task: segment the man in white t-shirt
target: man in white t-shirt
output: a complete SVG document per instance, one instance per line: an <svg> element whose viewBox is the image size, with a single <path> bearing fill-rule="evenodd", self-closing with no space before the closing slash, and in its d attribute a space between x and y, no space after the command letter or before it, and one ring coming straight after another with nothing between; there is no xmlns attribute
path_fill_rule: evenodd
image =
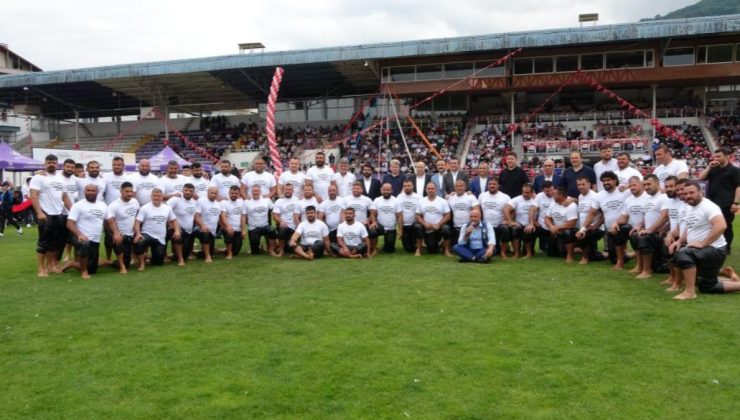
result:
<svg viewBox="0 0 740 420"><path fill-rule="evenodd" d="M150 202L144 205L139 209L134 226L134 251L137 256L138 262L138 271L144 271L145 267L145 256L147 249L151 248L151 256L150 261L152 266L160 266L164 264L166 249L167 226L169 226L173 232L172 239L179 240L180 234L180 230L175 216L170 206L163 202L163 191L159 188L154 188L151 192Z"/></svg>
<svg viewBox="0 0 740 420"><path fill-rule="evenodd" d="M607 229L607 247L610 260L614 265L613 270L622 270L624 267L624 260L626 245L628 238L623 235L619 235L619 226L617 222L622 213L625 198L625 194L617 189L618 178L614 172L606 171L601 175L601 179L604 190L600 191L594 198L592 202L592 208L590 212L583 223L588 226L601 214Z"/></svg>
<svg viewBox="0 0 740 420"><path fill-rule="evenodd" d="M684 160L673 159L672 150L667 145L663 144L658 147L655 151L655 159L658 164L652 173L659 178L661 190L664 186L665 178L671 175L675 176L679 179L688 178L689 174L688 166Z"/></svg>
<svg viewBox="0 0 740 420"><path fill-rule="evenodd" d="M290 250L294 252L294 256L299 259L312 260L316 258L321 258L326 251L331 256L331 244L329 240L329 230L325 223L316 218L316 209L313 205L309 205L305 210L306 216L306 220L299 223L288 244ZM297 242L300 238L300 244Z"/></svg>
<svg viewBox="0 0 740 420"><path fill-rule="evenodd" d="M670 252L676 252L676 263L681 268L684 280L685 290L673 298L680 300L692 299L696 298L695 286L703 293L727 293L740 291L740 282L722 280L718 279L718 274L726 257L726 241L723 235L726 225L721 209L714 203L703 197L699 184L693 181L688 181L683 188L685 201L688 206L685 217L686 228L679 241L674 242L671 246Z"/></svg>
<svg viewBox="0 0 740 420"><path fill-rule="evenodd" d="M562 249L565 249L566 262L571 264L574 260L574 252L575 228L578 221L578 208L575 202L568 200L568 196L565 187L557 187L553 197L554 201L549 208L545 220L554 243L562 257Z"/></svg>
<svg viewBox="0 0 740 420"><path fill-rule="evenodd" d="M417 244L416 242L418 238L423 236L423 231L421 226L416 220L416 210L420 201L422 196L414 191L414 178L409 178L404 181L402 192L397 197L398 202L402 217L402 225L398 233L401 238L403 247L406 252L415 252Z"/></svg>
<svg viewBox="0 0 740 420"><path fill-rule="evenodd" d="M539 245L540 253L545 253L549 255L555 255L555 253L551 253L550 248L551 236L549 231L545 222L545 217L549 208L553 202L553 198L554 187L552 181L544 181L542 184L542 191L535 196L534 202L530 207L529 223L524 230L524 235L534 235L539 241Z"/></svg>
<svg viewBox="0 0 740 420"><path fill-rule="evenodd" d="M275 244L276 234L270 223L270 213L273 207L272 200L263 196L263 189L258 183L251 186L250 200L244 200L245 216L245 222L248 228L248 237L252 256L261 254L260 245L261 238L265 238L269 255L275 256Z"/></svg>
<svg viewBox="0 0 740 420"><path fill-rule="evenodd" d="M305 210L308 206L313 206L316 210L319 206L319 201L315 195L313 185L307 184L303 186L303 191L302 198L298 200L300 219L302 221L307 221L306 217Z"/></svg>
<svg viewBox="0 0 740 420"><path fill-rule="evenodd" d="M355 211L355 221L363 224L367 229L369 212L373 201L370 197L362 194L363 188L361 180L352 185L352 193L349 197L344 197L344 202L345 208L352 207Z"/></svg>
<svg viewBox="0 0 740 420"><path fill-rule="evenodd" d="M402 229L403 225L403 219L401 210L397 199L392 194L392 187L390 183L386 183L381 186L381 196L375 199L370 206L370 214L368 227L370 238L370 252L373 256L377 255L377 239L381 234L384 238L383 251L386 253L394 253L398 230Z"/></svg>
<svg viewBox="0 0 740 420"><path fill-rule="evenodd" d="M276 251L276 256L281 258L287 247L287 241L291 238L300 219L300 213L299 200L293 190L293 184L287 183L280 188L284 196L275 202L273 208L272 215L276 225L278 244L278 248Z"/></svg>
<svg viewBox="0 0 740 420"><path fill-rule="evenodd" d="M347 207L344 211L344 215L345 221L340 224L337 229L337 243L331 244L331 249L334 255L346 258L362 258L363 256L372 257L368 252L370 246L369 241L369 236L365 225L355 221L355 212L353 207Z"/></svg>
<svg viewBox="0 0 740 420"><path fill-rule="evenodd" d="M294 193L294 198L301 199L303 185L306 183L306 175L300 171L300 159L295 157L290 159L289 164L289 170L281 174L278 181L278 195L282 197L286 196L284 190L286 185L292 185L291 191Z"/></svg>
<svg viewBox="0 0 740 420"><path fill-rule="evenodd" d="M681 228L687 205L684 200L683 188L688 179L683 179L679 180L675 177L671 176L665 180L665 194L670 200L668 207L668 211L670 223L670 229L664 240L664 244L670 251L671 244L681 238ZM681 270L675 263L675 259L671 256L668 260L670 273L669 277L660 284L671 285L666 291L680 291L681 279Z"/></svg>
<svg viewBox="0 0 740 420"><path fill-rule="evenodd" d="M601 160L594 164L594 171L596 176L597 182L597 192L602 190L602 185L600 179L601 174L607 171L611 171L614 172L618 170L617 159L613 159L613 152L612 145L608 143L603 143L600 149L600 154Z"/></svg>
<svg viewBox="0 0 740 420"><path fill-rule="evenodd" d="M85 199L84 194L84 190L87 185L96 185L98 193L97 197L97 201L104 201L104 197L107 184L105 180L100 174L100 163L94 160L92 160L87 163L87 173L85 177L76 179L77 186L77 190L79 193L76 201L81 201Z"/></svg>
<svg viewBox="0 0 740 420"><path fill-rule="evenodd" d="M121 184L119 197L109 205L106 214L107 230L111 236L111 245L117 256L117 266L121 274L126 274L131 262L134 232L134 226L137 213L140 207L139 203L134 197L133 185L129 181L125 181Z"/></svg>
<svg viewBox="0 0 740 420"><path fill-rule="evenodd" d="M128 180L128 176L124 172L125 165L122 157L117 156L112 159L112 172L102 175L106 185L105 189L104 198L105 203L109 206L116 200L120 198L121 185ZM105 239L104 239L105 257L106 261L110 261L112 256L113 249L112 238L112 234L107 223L104 226ZM130 251L129 253L129 264L130 262Z"/></svg>
<svg viewBox="0 0 740 420"><path fill-rule="evenodd" d="M212 256L215 251L215 237L221 217L221 205L218 199L218 187L213 186L208 188L205 195L198 200L196 212L194 219L195 228L194 229L194 236L198 238L200 242L202 252L206 263L212 263Z"/></svg>
<svg viewBox="0 0 740 420"><path fill-rule="evenodd" d="M445 256L453 256L450 249L451 230L449 224L451 217L451 210L448 202L437 195L437 189L435 183L431 182L426 185L427 196L420 199L417 209L417 221L421 226L423 236L417 238L417 246L415 256L421 256L422 244L426 244L427 251L431 254L440 253L440 241L443 241L443 248Z"/></svg>
<svg viewBox="0 0 740 420"><path fill-rule="evenodd" d="M534 190L532 184L527 183L522 186L522 194L510 200L504 207L504 216L506 225L510 227L511 239L514 251L513 258L519 258L521 254L522 242L524 246L524 258L530 258L533 254L533 245L535 238L534 233L525 233L525 229L529 224L529 215L531 207L534 203Z"/></svg>
<svg viewBox="0 0 740 420"><path fill-rule="evenodd" d="M32 205L38 221L38 238L36 247L38 268L37 277L48 277L49 271L58 273L62 270L58 265L57 253L63 250L67 240L67 230L62 215L65 208L70 208L72 204L61 177L56 174L58 159L55 155L49 155L45 157L44 166L45 170L43 174L33 175L29 186ZM72 171L74 168L74 163L72 163Z"/></svg>
<svg viewBox="0 0 740 420"><path fill-rule="evenodd" d="M89 279L91 274L95 274L98 268L99 248L100 239L106 214L106 204L102 201L98 201L98 186L92 183L84 186L84 200L76 202L70 209L67 221L67 227L71 234L71 238L76 252L75 260L67 263L63 269L65 271L70 268L75 268L80 270L83 279Z"/></svg>
<svg viewBox="0 0 740 420"><path fill-rule="evenodd" d="M629 187L629 179L636 176L641 182L643 177L639 171L630 166L631 160L629 153L625 152L619 152L617 159L617 170L613 172L618 176L618 191L625 192ZM599 191L601 191L600 187Z"/></svg>
<svg viewBox="0 0 740 420"><path fill-rule="evenodd" d="M225 259L230 260L239 254L243 245L243 241L246 237L246 232L244 228L246 222L245 215L244 201L240 196L240 187L237 185L232 185L229 189L229 194L227 198L221 201L222 208L221 225L221 230L226 248L226 255Z"/></svg>
<svg viewBox="0 0 740 420"><path fill-rule="evenodd" d="M157 188L163 191L163 187L159 178L150 172L151 168L150 160L146 159L142 159L138 165L138 172L134 173L129 176L129 181L132 182L137 201L143 206L151 201L152 190Z"/></svg>
<svg viewBox="0 0 740 420"><path fill-rule="evenodd" d="M643 184L645 193L644 222L638 234L637 249L640 255L641 270L635 278L646 279L651 277L653 272L662 273L668 272L667 265L668 254L664 242L664 238L669 229L669 218L668 207L670 203L670 199L660 191L658 176L650 174L644 177Z"/></svg>
<svg viewBox="0 0 740 420"><path fill-rule="evenodd" d="M466 183L462 179L455 182L453 193L447 195L447 200L450 207L452 226L451 238L456 239L460 237L460 231L462 226L470 222L470 212L474 209L480 209L480 204L474 195L466 192Z"/></svg>
<svg viewBox="0 0 740 420"><path fill-rule="evenodd" d="M175 255L177 256L179 266L184 266L186 260L188 260L193 250L195 236L194 233L194 220L198 205L197 201L194 197L194 186L190 183L185 183L181 191L182 197L175 196L169 199L167 203L172 209L176 217L180 230L180 240L172 240Z"/></svg>
<svg viewBox="0 0 740 420"><path fill-rule="evenodd" d="M195 190L194 197L199 200L207 196L210 185L210 180L206 179L203 175L203 169L201 163L197 162L193 162L191 165L191 175L188 181L193 185Z"/></svg>
<svg viewBox="0 0 740 420"><path fill-rule="evenodd" d="M318 201L320 202L328 197L328 187L333 181L334 172L332 168L325 164L325 153L320 151L315 154L315 166L309 168L306 174L307 182L312 185Z"/></svg>
<svg viewBox="0 0 740 420"><path fill-rule="evenodd" d="M329 230L329 238L331 243L336 243L336 230L341 222L342 222L344 206L344 201L342 197L338 196L338 189L337 185L330 185L328 189L328 198L321 203L318 208L318 218L326 224Z"/></svg>
<svg viewBox="0 0 740 420"><path fill-rule="evenodd" d="M180 169L179 164L176 160L170 160L168 163L165 175L160 180L164 192L163 200L167 201L173 197L181 197L184 184L188 181L187 178L179 174Z"/></svg>
<svg viewBox="0 0 740 420"><path fill-rule="evenodd" d="M220 172L212 177L210 183L211 186L216 186L219 190L219 199L223 201L229 199L229 191L232 186L237 186L239 189L240 183L238 178L231 173L231 161L224 159L220 161Z"/></svg>
<svg viewBox="0 0 740 420"><path fill-rule="evenodd" d="M598 241L604 237L603 220L600 214L586 226L585 222L591 210L592 203L597 193L591 187L591 180L586 176L577 178L577 187L580 194L578 198L579 231L576 234L576 241L575 246L582 250L582 255L579 264L584 265L591 261L600 261L604 259L603 254L599 253L597 247Z"/></svg>
<svg viewBox="0 0 740 420"><path fill-rule="evenodd" d="M505 222L505 207L511 201L511 197L507 194L499 190L499 179L492 178L488 180L487 191L481 193L478 198L483 216L483 220L492 226L496 235L496 239L500 249L500 255L503 260L508 258L507 252L509 243L512 241L512 233L511 226Z"/></svg>
<svg viewBox="0 0 740 420"><path fill-rule="evenodd" d="M630 195L625 198L621 214L617 220L616 234L619 238L619 241L629 242L635 252L636 265L629 273L634 274L638 274L642 272L642 257L639 251L639 233L644 227L645 212L649 197L644 191L642 182L638 177L634 176L628 180ZM612 226L607 227L612 231Z"/></svg>
<svg viewBox="0 0 740 420"><path fill-rule="evenodd" d="M275 196L277 189L277 184L274 175L266 171L265 170L265 161L261 158L256 158L253 164L253 170L248 172L242 177L241 184L241 191L244 198L248 200L252 198L251 190L254 185L259 186L261 190L261 197L270 199Z"/></svg>
<svg viewBox="0 0 740 420"><path fill-rule="evenodd" d="M357 180L355 175L349 171L349 164L346 158L339 159L338 168L338 172L333 175L332 179L333 183L337 188L337 195L341 198L348 196L352 194L352 186Z"/></svg>

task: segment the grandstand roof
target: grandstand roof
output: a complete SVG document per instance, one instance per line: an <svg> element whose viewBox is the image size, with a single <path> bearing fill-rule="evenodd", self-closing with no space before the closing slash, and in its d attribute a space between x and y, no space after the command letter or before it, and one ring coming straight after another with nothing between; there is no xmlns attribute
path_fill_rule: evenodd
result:
<svg viewBox="0 0 740 420"><path fill-rule="evenodd" d="M44 115L60 118L71 118L76 108L82 117L93 117L131 114L141 106L170 104L172 111L206 111L252 107L266 99L274 67L281 66L286 71L280 93L281 100L360 95L377 91L380 81L378 64L384 60L430 56L444 56L501 51L517 48L542 48L702 36L716 34L740 34L740 15L725 16L644 22L437 39L250 54L245 54L159 62L118 65L83 69L50 71L15 75L0 76L0 102L38 105Z"/></svg>

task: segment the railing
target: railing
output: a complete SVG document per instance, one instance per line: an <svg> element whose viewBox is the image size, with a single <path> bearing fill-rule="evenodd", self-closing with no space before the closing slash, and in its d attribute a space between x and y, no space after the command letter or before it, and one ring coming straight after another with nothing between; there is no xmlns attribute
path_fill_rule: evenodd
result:
<svg viewBox="0 0 740 420"><path fill-rule="evenodd" d="M608 121L619 121L629 119L638 119L628 112L621 110L608 110L604 111L564 112L547 112L538 114L530 123L539 122L545 123L550 122L566 122L603 120ZM657 118L675 118L698 117L702 115L701 109L690 107L670 107L668 108L658 108L656 111ZM511 121L511 113L496 113L496 114L472 117L478 124L509 124ZM730 115L734 108L723 107L707 107L707 113L716 113L720 115ZM518 122L523 121L529 114L515 114L515 120ZM641 109L651 115L651 109L649 107Z"/></svg>
<svg viewBox="0 0 740 420"><path fill-rule="evenodd" d="M560 139L528 141L523 142L523 153L527 155L552 154L556 154L569 153L573 151L579 151L583 153L587 153L598 152L601 146L606 143L611 144L614 152L627 151L643 152L650 149L650 139L643 139L635 138L631 139L585 140L577 140L569 141Z"/></svg>

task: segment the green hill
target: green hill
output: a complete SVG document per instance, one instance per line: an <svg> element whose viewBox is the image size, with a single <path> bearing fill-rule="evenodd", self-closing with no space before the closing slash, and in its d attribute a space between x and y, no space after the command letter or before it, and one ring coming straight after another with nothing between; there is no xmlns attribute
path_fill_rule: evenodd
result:
<svg viewBox="0 0 740 420"><path fill-rule="evenodd" d="M671 12L663 16L658 15L653 18L643 19L644 20L651 20L674 19L725 15L736 14L740 14L740 1L736 0L702 0L697 3Z"/></svg>

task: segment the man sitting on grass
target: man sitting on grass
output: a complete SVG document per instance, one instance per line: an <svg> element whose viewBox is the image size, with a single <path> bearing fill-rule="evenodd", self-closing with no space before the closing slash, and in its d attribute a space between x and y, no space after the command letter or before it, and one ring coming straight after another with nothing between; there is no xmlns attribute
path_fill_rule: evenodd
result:
<svg viewBox="0 0 740 420"><path fill-rule="evenodd" d="M362 258L363 256L372 257L368 252L370 248L369 236L364 224L355 221L355 210L351 207L344 209L345 221L338 226L337 231L337 243L331 244L331 249L335 255L346 258Z"/></svg>
<svg viewBox="0 0 740 420"><path fill-rule="evenodd" d="M312 260L323 256L324 252L331 253L328 228L326 224L316 218L316 206L310 205L304 209L306 220L299 223L288 244L289 249L294 252L293 257L308 260ZM298 244L299 238L301 242Z"/></svg>
<svg viewBox="0 0 740 420"><path fill-rule="evenodd" d="M468 262L489 263L492 259L496 242L495 232L490 224L481 220L481 211L478 209L473 209L470 213L470 222L462 225L460 231L457 244L453 245L453 252L460 257L459 262Z"/></svg>

